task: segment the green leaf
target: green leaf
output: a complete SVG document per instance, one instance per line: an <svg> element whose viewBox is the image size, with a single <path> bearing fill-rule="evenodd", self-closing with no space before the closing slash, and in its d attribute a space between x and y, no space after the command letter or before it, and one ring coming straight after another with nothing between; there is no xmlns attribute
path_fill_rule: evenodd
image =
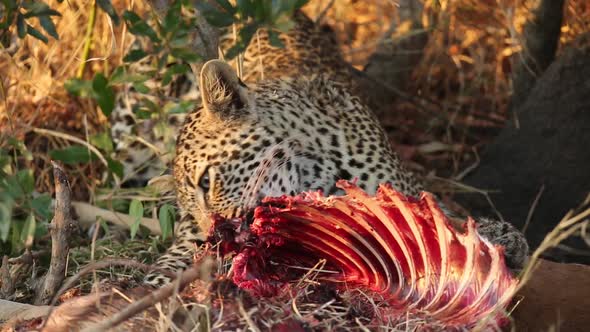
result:
<svg viewBox="0 0 590 332"><path fill-rule="evenodd" d="M187 65L181 64L174 64L167 69L162 78L162 86L164 86L168 85L171 81L174 75L182 74L186 73L190 69Z"/></svg>
<svg viewBox="0 0 590 332"><path fill-rule="evenodd" d="M92 160L97 159L87 147L80 145L73 145L66 148L59 150L55 150L49 151L49 155L52 159L61 161L67 164L86 163Z"/></svg>
<svg viewBox="0 0 590 332"><path fill-rule="evenodd" d="M93 96L92 82L90 81L74 78L69 80L64 83L64 88L70 93L77 96L82 97L89 97Z"/></svg>
<svg viewBox="0 0 590 332"><path fill-rule="evenodd" d="M237 7L239 12L242 13L242 16L247 17L254 17L256 12L256 6L253 1L249 0L237 0Z"/></svg>
<svg viewBox="0 0 590 332"><path fill-rule="evenodd" d="M124 167L122 163L116 160L110 159L112 158L107 158L108 168L112 173L116 175L120 178L123 178L124 174Z"/></svg>
<svg viewBox="0 0 590 332"><path fill-rule="evenodd" d="M89 140L91 144L100 149L108 153L109 153L113 152L114 148L112 140L110 134L106 131L104 131L91 136L90 136Z"/></svg>
<svg viewBox="0 0 590 332"><path fill-rule="evenodd" d="M41 16L38 18L41 26L49 35L56 39L59 39L59 36L57 32L54 24L50 17L46 16Z"/></svg>
<svg viewBox="0 0 590 332"><path fill-rule="evenodd" d="M140 93L146 94L150 93L150 89L142 82L135 82L131 84L135 90Z"/></svg>
<svg viewBox="0 0 590 332"><path fill-rule="evenodd" d="M174 207L168 204L164 204L159 210L159 214L158 216L161 230L162 234L162 239L166 239L172 235L173 225L175 218L175 212Z"/></svg>
<svg viewBox="0 0 590 332"><path fill-rule="evenodd" d="M21 251L22 247L21 236L20 236L23 224L24 224L22 220L13 220L13 222L11 226L10 237L10 241L12 248L12 252L17 252Z"/></svg>
<svg viewBox="0 0 590 332"><path fill-rule="evenodd" d="M129 215L134 218L133 224L131 225L130 230L131 239L135 239L134 238L139 228L143 214L144 210L142 202L136 199L133 199L129 207Z"/></svg>
<svg viewBox="0 0 590 332"><path fill-rule="evenodd" d="M165 33L172 32L177 29L182 21L181 9L181 5L180 1L174 1L168 10L164 19L162 28Z"/></svg>
<svg viewBox="0 0 590 332"><path fill-rule="evenodd" d="M206 18L208 22L214 26L219 27L227 27L235 22L234 15L231 13L226 12L222 12L217 9L211 5L203 1L204 2L196 2L196 7L199 11Z"/></svg>
<svg viewBox="0 0 590 332"><path fill-rule="evenodd" d="M24 169L26 170L22 170L18 171L16 175L19 185L22 189L25 194L29 194L33 192L34 188L34 179L32 169Z"/></svg>
<svg viewBox="0 0 590 332"><path fill-rule="evenodd" d="M110 80L110 85L113 85L125 83L133 83L138 82L142 83L148 80L149 78L148 76L140 74L133 74L127 73L125 67L117 67L111 75Z"/></svg>
<svg viewBox="0 0 590 332"><path fill-rule="evenodd" d="M27 26L24 19L23 15L19 14L17 16L17 31L18 37L22 39L23 38L26 36L27 32Z"/></svg>
<svg viewBox="0 0 590 332"><path fill-rule="evenodd" d="M127 53L127 54L123 59L124 62L135 62L140 60L148 56L148 53L141 49L134 49Z"/></svg>
<svg viewBox="0 0 590 332"><path fill-rule="evenodd" d="M17 150L20 155L24 156L27 160L31 161L32 159L32 155L30 151L27 148L24 142L14 137L8 137L7 141L9 146L10 146Z"/></svg>
<svg viewBox="0 0 590 332"><path fill-rule="evenodd" d="M3 22L0 22L0 29L2 30L6 29L12 25L15 17L14 12L17 8L18 5L16 1L10 0L2 0L2 5L3 3L5 12L0 12L0 16L3 20Z"/></svg>
<svg viewBox="0 0 590 332"><path fill-rule="evenodd" d="M171 48L185 48L192 42L188 34L178 32L169 40L168 47Z"/></svg>
<svg viewBox="0 0 590 332"><path fill-rule="evenodd" d="M227 52L226 56L230 59L234 58L239 53L245 50L248 45L254 34L257 30L259 26L255 21L245 26L240 30L239 35L240 37L237 43L230 48Z"/></svg>
<svg viewBox="0 0 590 332"><path fill-rule="evenodd" d="M39 31L31 26L27 24L27 33L32 36L36 38L46 44L48 43L48 38L45 36Z"/></svg>
<svg viewBox="0 0 590 332"><path fill-rule="evenodd" d="M8 237L12 222L12 215L13 201L8 197L4 197L0 202L0 240L5 243Z"/></svg>
<svg viewBox="0 0 590 332"><path fill-rule="evenodd" d="M304 6L305 5L310 1L308 0L295 0L294 9L298 9Z"/></svg>
<svg viewBox="0 0 590 332"><path fill-rule="evenodd" d="M137 108L133 110L133 111L137 118L140 119L144 120L145 119L150 119L151 117L152 112L145 108Z"/></svg>
<svg viewBox="0 0 590 332"><path fill-rule="evenodd" d="M193 109L195 108L195 103L191 101L181 101L180 103L176 103L166 104L164 108L168 114L174 114L187 113Z"/></svg>
<svg viewBox="0 0 590 332"><path fill-rule="evenodd" d="M36 227L36 220L33 214L30 214L27 218L24 224L20 234L20 242L24 244L26 248L32 245L34 238Z"/></svg>
<svg viewBox="0 0 590 332"><path fill-rule="evenodd" d="M28 10L24 15L25 18L45 16L62 16L59 12L52 9L46 4L41 1L33 1L29 2L25 2L23 7Z"/></svg>
<svg viewBox="0 0 590 332"><path fill-rule="evenodd" d="M128 27L130 32L135 35L144 36L149 37L152 42L158 42L160 41L156 32L144 21L135 13L131 11L124 11L123 17Z"/></svg>
<svg viewBox="0 0 590 332"><path fill-rule="evenodd" d="M156 104L152 101L146 98L142 98L139 103L135 104L132 110L138 119L150 119L152 114L156 113L157 114L160 108L159 105Z"/></svg>
<svg viewBox="0 0 590 332"><path fill-rule="evenodd" d="M48 221L51 216L51 198L48 194L43 194L31 200L31 208L39 215L44 219Z"/></svg>
<svg viewBox="0 0 590 332"><path fill-rule="evenodd" d="M171 51L171 55L175 57L176 58L181 59L187 62L196 62L198 61L202 58L192 50L184 48L174 48L169 51Z"/></svg>
<svg viewBox="0 0 590 332"><path fill-rule="evenodd" d="M25 194L17 176L18 175L12 175L14 176L5 177L3 186L6 191L6 194L12 199L17 200L24 197L26 195Z"/></svg>
<svg viewBox="0 0 590 332"><path fill-rule="evenodd" d="M109 16L116 26L117 26L120 22L119 18L110 0L97 0L97 3L100 8Z"/></svg>
<svg viewBox="0 0 590 332"><path fill-rule="evenodd" d="M92 84L93 91L95 92L95 98L104 115L108 117L111 113L115 105L115 94L113 88L109 86L107 78L101 73L97 73L94 78Z"/></svg>

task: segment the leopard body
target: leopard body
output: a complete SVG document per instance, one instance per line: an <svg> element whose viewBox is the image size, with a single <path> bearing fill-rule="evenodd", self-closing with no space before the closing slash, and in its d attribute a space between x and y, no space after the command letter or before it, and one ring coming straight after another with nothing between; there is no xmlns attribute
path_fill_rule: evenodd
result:
<svg viewBox="0 0 590 332"><path fill-rule="evenodd" d="M367 192L374 193L380 183L389 182L393 187L407 195L417 196L423 189L419 181L404 168L379 123L358 94L349 68L338 51L338 46L331 32L325 28L317 25L302 13L297 13L295 17L296 26L288 33L281 36L285 48L277 48L270 45L267 34L259 30L244 56L245 67L250 69L249 74L238 77L234 68L221 60L212 60L202 66L198 83L200 100L198 106L187 115L177 137L173 169L181 218L175 230L175 242L157 261L158 268L176 271L191 265L195 242L203 241L210 226L209 216L213 213L228 217L240 215L255 205L264 197L320 190L327 194L340 194L335 185L338 179L354 180ZM507 259L515 266L523 264L528 248L523 236L510 223L486 220L480 227L480 233L491 241L505 246ZM170 281L167 276L154 271L146 276L146 283L157 285Z"/></svg>

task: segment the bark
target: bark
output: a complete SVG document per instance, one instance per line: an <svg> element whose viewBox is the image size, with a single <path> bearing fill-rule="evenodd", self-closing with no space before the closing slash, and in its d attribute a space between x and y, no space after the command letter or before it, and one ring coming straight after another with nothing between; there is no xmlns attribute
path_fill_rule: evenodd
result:
<svg viewBox="0 0 590 332"><path fill-rule="evenodd" d="M49 269L47 273L36 290L35 305L48 304L54 295L60 287L65 275L69 250L69 245L72 234L78 230L78 223L72 218L71 211L71 189L64 170L56 163L52 161L55 185L56 201L54 216L49 227L52 244L51 259Z"/></svg>
<svg viewBox="0 0 590 332"><path fill-rule="evenodd" d="M520 57L513 75L513 93L511 109L516 110L525 100L538 78L554 60L559 40L563 16L564 0L539 0L536 6L532 11L532 18L525 24L524 33L523 50Z"/></svg>

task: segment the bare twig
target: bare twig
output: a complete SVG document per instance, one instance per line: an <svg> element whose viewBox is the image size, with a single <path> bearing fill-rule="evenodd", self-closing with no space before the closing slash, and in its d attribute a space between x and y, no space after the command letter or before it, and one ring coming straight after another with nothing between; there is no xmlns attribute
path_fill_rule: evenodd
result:
<svg viewBox="0 0 590 332"><path fill-rule="evenodd" d="M22 255L17 257L9 258L8 262L11 264L25 264L29 265L33 263L33 260L48 253L50 251L46 250L43 250L31 252L30 250L26 250Z"/></svg>
<svg viewBox="0 0 590 332"><path fill-rule="evenodd" d="M35 304L45 304L49 303L61 284L65 276L67 259L69 252L69 244L71 236L78 227L77 222L72 219L71 212L71 189L64 170L56 163L52 161L54 175L56 198L56 206L54 216L49 226L52 243L51 259L49 269L43 281L39 283L40 287L36 289Z"/></svg>

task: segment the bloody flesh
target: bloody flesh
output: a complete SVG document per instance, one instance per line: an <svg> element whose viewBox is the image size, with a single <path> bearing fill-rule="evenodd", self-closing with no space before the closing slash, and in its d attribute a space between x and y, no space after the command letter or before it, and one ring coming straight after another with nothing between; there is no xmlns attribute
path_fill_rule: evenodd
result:
<svg viewBox="0 0 590 332"><path fill-rule="evenodd" d="M404 196L388 185L381 185L375 196L370 196L350 182L340 181L337 185L347 193L343 196L324 196L317 192L264 199L256 208L249 227L233 223L228 228L228 221L216 220L213 232L219 235L222 229L225 235L221 242L225 249L237 252L233 260L233 280L240 287L259 297L274 296L287 289L291 283L322 259L327 262L317 277L323 282L336 284L343 292L358 289L380 303L379 316L389 319L403 319L410 315L453 329L469 329L491 317L484 326L498 326L505 316L503 311L509 303L518 283L504 263L503 249L488 242L477 234L474 221L468 218L464 232L455 231L431 194L423 193L419 199Z"/></svg>

